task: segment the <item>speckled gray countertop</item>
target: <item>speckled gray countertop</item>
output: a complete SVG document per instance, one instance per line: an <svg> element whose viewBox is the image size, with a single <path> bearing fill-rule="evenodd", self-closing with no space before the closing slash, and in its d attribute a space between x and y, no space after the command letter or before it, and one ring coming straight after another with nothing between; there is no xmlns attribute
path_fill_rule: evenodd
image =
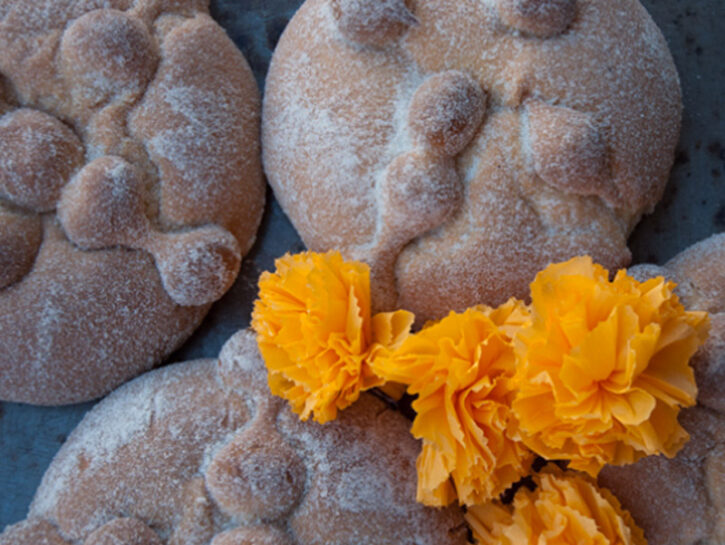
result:
<svg viewBox="0 0 725 545"><path fill-rule="evenodd" d="M682 131L675 164L665 195L655 212L640 223L630 240L635 262L663 262L691 244L725 228L725 105L724 101L725 67L721 54L725 25L725 3L721 0L642 0L668 41L681 77L685 105ZM42 408L0 402L0 528L23 519L36 488L48 464L67 436L93 403L57 408ZM266 213L254 248L245 261L240 277L227 295L215 305L197 332L169 361L216 356L224 341L236 331L248 325L259 272L272 268L274 258L288 251L299 251L304 247L269 191ZM212 14L225 28L247 57L261 88L274 47L287 22L302 1L298 0L212 0Z"/></svg>

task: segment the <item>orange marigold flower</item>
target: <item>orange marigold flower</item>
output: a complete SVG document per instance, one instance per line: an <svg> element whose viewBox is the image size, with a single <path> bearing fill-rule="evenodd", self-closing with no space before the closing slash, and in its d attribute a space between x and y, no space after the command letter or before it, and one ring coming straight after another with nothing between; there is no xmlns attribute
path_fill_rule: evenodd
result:
<svg viewBox="0 0 725 545"><path fill-rule="evenodd" d="M538 487L534 492L523 486L516 493L512 506L503 506L495 502L469 508L466 517L478 545L554 545L574 543L581 545L646 545L646 540L642 531L634 522L631 516L608 490L599 488L585 473L563 472L554 466L549 466L533 478Z"/></svg>
<svg viewBox="0 0 725 545"><path fill-rule="evenodd" d="M385 381L372 373L368 360L373 352L379 352L383 345L394 347L407 336L413 321L412 314L401 311L377 315L374 319L378 330L373 331L370 304L369 269L366 264L344 261L338 252L320 254L309 252L295 255L286 255L276 261L276 272L262 274L259 283L259 296L252 313L252 327L257 333L258 344L268 370L268 381L272 393L288 400L293 410L305 421L311 416L321 424L336 418L337 412L357 400L361 391L380 385Z"/></svg>
<svg viewBox="0 0 725 545"><path fill-rule="evenodd" d="M531 287L533 321L518 333L516 345L517 361L516 386L520 389L512 406L517 417L522 440L533 450L545 458L571 460L570 467L586 471L594 477L605 463L620 465L631 463L646 455L661 453L673 457L689 436L676 420L680 407L694 405L697 391L689 360L706 337L709 325L707 314L702 312L686 312L673 292L675 285L660 277L640 283L620 270L611 282L606 270L587 257L582 257L551 266L538 274Z"/></svg>
<svg viewBox="0 0 725 545"><path fill-rule="evenodd" d="M524 445L510 438L516 427L509 407L513 397L514 356L512 338L514 331L529 319L526 307L520 302L512 300L497 309L477 307L460 314L455 313L409 337L394 352L377 357L372 363L374 372L385 379L409 385L407 392L418 396L413 406L417 414L411 430L415 437L423 440L422 451L418 459L418 501L430 505L447 505L457 498L461 504L478 504L496 496L528 472L534 455Z"/></svg>

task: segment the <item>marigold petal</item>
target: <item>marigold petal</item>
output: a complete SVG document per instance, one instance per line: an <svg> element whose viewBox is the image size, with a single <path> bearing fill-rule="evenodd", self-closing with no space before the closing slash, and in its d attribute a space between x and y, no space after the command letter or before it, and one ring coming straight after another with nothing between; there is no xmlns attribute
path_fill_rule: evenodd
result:
<svg viewBox="0 0 725 545"><path fill-rule="evenodd" d="M656 401L653 396L640 389L633 389L617 397L617 402L611 402L611 412L614 417L626 426L634 426L648 420L656 405Z"/></svg>
<svg viewBox="0 0 725 545"><path fill-rule="evenodd" d="M628 342L621 347L620 363L604 384L607 390L615 393L624 393L631 388L634 382L650 364L660 338L660 327L656 324L650 324L641 332L632 334Z"/></svg>
<svg viewBox="0 0 725 545"><path fill-rule="evenodd" d="M415 319L414 313L402 310L397 311L377 314L372 318L373 342L380 346L393 350L397 348L409 335Z"/></svg>
<svg viewBox="0 0 725 545"><path fill-rule="evenodd" d="M379 390L394 401L399 401L403 398L406 393L407 386L404 384L393 382L388 382L382 384L378 386Z"/></svg>
<svg viewBox="0 0 725 545"><path fill-rule="evenodd" d="M449 504L455 500L456 496L455 490L450 480L450 476L446 466L444 458L440 452L429 444L424 443L416 464L419 477L417 488L417 501L424 504L434 506L444 506Z"/></svg>
<svg viewBox="0 0 725 545"><path fill-rule="evenodd" d="M465 517L466 521L469 525L477 543L481 545L512 545L510 540L503 533L504 529L511 525L512 521L511 511L496 502L490 502L485 504L470 506L467 510Z"/></svg>

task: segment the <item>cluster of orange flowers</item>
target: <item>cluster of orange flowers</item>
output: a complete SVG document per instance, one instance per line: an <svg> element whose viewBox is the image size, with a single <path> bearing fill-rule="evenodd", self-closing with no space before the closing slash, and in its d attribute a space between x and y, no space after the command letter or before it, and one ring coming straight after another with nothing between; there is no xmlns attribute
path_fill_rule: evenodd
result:
<svg viewBox="0 0 725 545"><path fill-rule="evenodd" d="M709 323L706 312L686 312L673 292L675 285L660 278L639 282L620 270L610 282L608 272L585 256L545 268L531 284L531 306L514 299L495 309L483 306L455 313L412 334L413 314L403 311L370 316L369 270L364 264L345 262L338 253L307 253L278 259L276 272L263 274L252 323L268 369L271 392L287 399L296 413L324 423L357 399L361 391L390 382L403 384L415 398L412 433L423 442L418 462L418 501L439 507L455 501L470 506L468 518L480 543L518 543L540 543L530 533L546 527L538 518L576 511L575 503L611 504L611 499L578 474L541 473L537 493L517 493L513 515L490 501L530 472L536 454L549 460L569 460L569 466L595 476L604 464L626 464L658 452L673 457L689 436L676 420L681 407L694 405L697 391L689 360L706 337ZM628 519L617 505L581 516L564 527L591 529L599 524L624 536L590 543L644 544ZM551 498L559 498L567 504L564 509Z"/></svg>

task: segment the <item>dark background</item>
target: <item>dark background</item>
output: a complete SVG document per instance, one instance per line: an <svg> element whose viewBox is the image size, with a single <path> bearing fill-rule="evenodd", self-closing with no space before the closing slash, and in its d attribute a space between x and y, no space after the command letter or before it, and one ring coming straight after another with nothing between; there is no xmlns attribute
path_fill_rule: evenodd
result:
<svg viewBox="0 0 725 545"><path fill-rule="evenodd" d="M642 0L667 39L680 75L684 98L683 126L675 163L665 195L653 214L643 219L630 239L635 263L647 261L661 263L693 243L717 232L725 231L725 126L724 115L725 64L721 53L725 31L725 3L721 0ZM70 432L94 403L57 408L43 408L0 402L0 528L23 519L36 488L47 466ZM256 293L256 281L261 271L271 269L275 258L288 251L300 251L304 247L269 191L266 211L256 245L245 260L239 279L223 299L216 303L198 331L169 361L216 356L224 341L239 329L248 326L252 302ZM286 24L302 0L218 0L212 2L212 16L223 25L249 61L261 89L272 52Z"/></svg>

